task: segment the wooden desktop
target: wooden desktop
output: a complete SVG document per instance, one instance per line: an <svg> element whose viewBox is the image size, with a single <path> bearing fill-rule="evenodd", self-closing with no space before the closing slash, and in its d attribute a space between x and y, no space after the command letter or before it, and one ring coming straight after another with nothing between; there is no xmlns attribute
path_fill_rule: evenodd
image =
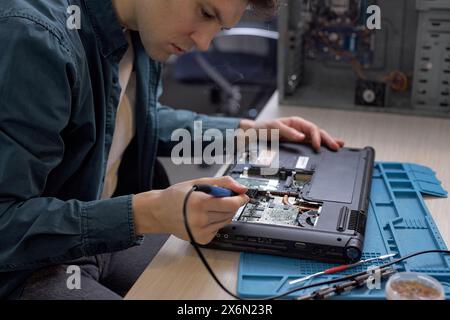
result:
<svg viewBox="0 0 450 320"><path fill-rule="evenodd" d="M347 146L356 147L372 146L376 149L376 161L412 162L428 166L437 172L437 178L442 181L444 189L450 190L450 119L426 118L385 113L361 112L321 108L312 108L293 106L278 106L278 94L275 94L259 116L259 120L272 119L282 117L299 116L314 122L334 136L345 140ZM231 299L213 280L197 256L192 246L187 242L171 236L127 295L125 299L168 299L172 300L185 299ZM240 253L207 249L203 249L211 266L226 287L233 292L236 292L237 269ZM426 203L447 245L450 243L450 199L431 198L426 199ZM223 167L216 175L221 176L227 168Z"/></svg>

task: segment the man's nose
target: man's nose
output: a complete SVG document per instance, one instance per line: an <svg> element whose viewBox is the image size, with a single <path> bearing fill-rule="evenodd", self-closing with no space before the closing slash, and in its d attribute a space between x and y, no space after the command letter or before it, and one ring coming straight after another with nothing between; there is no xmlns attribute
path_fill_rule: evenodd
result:
<svg viewBox="0 0 450 320"><path fill-rule="evenodd" d="M217 32L216 31L212 32L213 31L199 30L201 31L194 32L191 36L198 50L203 51L207 51L214 37Z"/></svg>

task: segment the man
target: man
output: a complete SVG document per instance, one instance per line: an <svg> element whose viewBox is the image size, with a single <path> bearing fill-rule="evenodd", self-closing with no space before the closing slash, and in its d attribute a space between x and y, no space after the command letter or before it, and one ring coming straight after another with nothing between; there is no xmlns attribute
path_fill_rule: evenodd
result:
<svg viewBox="0 0 450 320"><path fill-rule="evenodd" d="M120 299L127 292L166 238L159 234L171 234L187 240L182 215L182 203L187 191L196 183L213 184L231 189L240 195L225 199L215 199L203 193L194 193L189 202L189 222L198 243L208 243L220 228L229 223L236 210L247 201L246 188L229 178L208 178L185 182L165 189L157 190L158 180L153 185L156 155L167 155L170 150L170 134L177 128L193 129L193 121L201 120L204 128L279 129L282 139L294 141L310 141L316 149L323 143L335 151L344 144L305 119L291 118L263 122L202 116L188 111L176 111L159 105L161 65L171 54L182 54L194 47L206 51L215 34L223 28L233 28L249 5L255 10L274 9L276 0L3 0L0 4L0 218L0 297L28 299ZM79 8L81 28L72 28L68 22L68 9ZM70 265L79 266L81 281L68 281Z"/></svg>

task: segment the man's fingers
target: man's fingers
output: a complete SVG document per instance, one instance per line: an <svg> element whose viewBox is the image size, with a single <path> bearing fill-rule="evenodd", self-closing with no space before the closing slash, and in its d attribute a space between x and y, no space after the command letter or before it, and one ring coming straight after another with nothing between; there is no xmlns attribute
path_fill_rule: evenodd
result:
<svg viewBox="0 0 450 320"><path fill-rule="evenodd" d="M270 121L266 123L266 128L275 129L280 129L280 138L295 142L306 142L311 143L312 147L317 151L319 151L322 144L326 145L333 150L337 150L344 146L345 142L343 140L334 138L325 131L320 129L317 125L300 117L290 117L286 118L282 118L277 120Z"/></svg>
<svg viewBox="0 0 450 320"><path fill-rule="evenodd" d="M291 119L288 119L289 123L288 124L292 127L306 134L306 140L310 141L314 149L318 151L320 149L321 143L321 136L319 128L314 124L313 123L308 121L301 118L295 118Z"/></svg>
<svg viewBox="0 0 450 320"><path fill-rule="evenodd" d="M206 244L208 243L214 238L218 231L226 226L231 223L234 216L234 214L227 214L229 215L219 214L223 217L222 218L212 222L202 227L198 228L197 227L195 231L193 231L195 235L194 234L195 241L201 244Z"/></svg>
<svg viewBox="0 0 450 320"><path fill-rule="evenodd" d="M280 138L284 138L289 141L292 141L299 142L303 141L306 137L304 133L300 132L296 129L289 126L281 122L280 121L278 128L280 131Z"/></svg>
<svg viewBox="0 0 450 320"><path fill-rule="evenodd" d="M238 194L242 194L246 192L247 192L248 188L240 184L232 178L228 176L223 176L225 177L209 178L205 178L197 179L192 182L195 184L208 184L213 185L231 190Z"/></svg>
<svg viewBox="0 0 450 320"><path fill-rule="evenodd" d="M331 149L335 151L337 151L339 148L340 147L336 140L331 137L325 130L320 130L322 139L325 145L326 145Z"/></svg>
<svg viewBox="0 0 450 320"><path fill-rule="evenodd" d="M230 216L214 222L208 225L203 228L199 229L194 237L196 242L197 242L204 245L212 241L212 240L215 236L219 230L223 228L232 222L233 216L234 215L230 215Z"/></svg>
<svg viewBox="0 0 450 320"><path fill-rule="evenodd" d="M232 222L232 216L231 218L222 220L212 224L208 225L208 227L204 230L206 234L211 234L215 235L218 231L226 226Z"/></svg>
<svg viewBox="0 0 450 320"><path fill-rule="evenodd" d="M345 146L345 141L340 139L336 139L337 142L341 148Z"/></svg>
<svg viewBox="0 0 450 320"><path fill-rule="evenodd" d="M213 211L209 211L207 215L208 215L208 224L205 226L208 226L216 223L225 221L231 219L235 216L236 212L225 212Z"/></svg>
<svg viewBox="0 0 450 320"><path fill-rule="evenodd" d="M304 140L309 142L313 145L314 149L318 150L321 144L325 144L333 150L337 150L345 145L344 141L340 139L336 139L332 137L329 133L321 129L313 123L301 118L295 117L297 118L288 118L283 120L287 123L286 124L300 131L307 133L308 137Z"/></svg>
<svg viewBox="0 0 450 320"><path fill-rule="evenodd" d="M318 127L314 125L312 125L307 127L309 138L310 136L311 143L313 147L316 151L319 151L321 144L321 136L320 131Z"/></svg>
<svg viewBox="0 0 450 320"><path fill-rule="evenodd" d="M223 216L231 214L233 215L237 212L239 208L248 203L249 199L247 195L243 194L235 197L223 198L218 199L216 198L211 198L206 201L204 206L206 211L208 212L208 217L209 223L214 222L223 218Z"/></svg>

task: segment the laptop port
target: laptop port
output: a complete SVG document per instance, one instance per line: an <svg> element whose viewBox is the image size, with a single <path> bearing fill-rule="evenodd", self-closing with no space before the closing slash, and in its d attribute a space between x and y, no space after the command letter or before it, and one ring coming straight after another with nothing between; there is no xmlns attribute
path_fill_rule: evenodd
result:
<svg viewBox="0 0 450 320"><path fill-rule="evenodd" d="M295 248L300 249L305 249L306 247L306 243L300 242L296 242L294 245Z"/></svg>
<svg viewBox="0 0 450 320"><path fill-rule="evenodd" d="M265 238L258 238L258 242L264 244L271 244L271 239Z"/></svg>

